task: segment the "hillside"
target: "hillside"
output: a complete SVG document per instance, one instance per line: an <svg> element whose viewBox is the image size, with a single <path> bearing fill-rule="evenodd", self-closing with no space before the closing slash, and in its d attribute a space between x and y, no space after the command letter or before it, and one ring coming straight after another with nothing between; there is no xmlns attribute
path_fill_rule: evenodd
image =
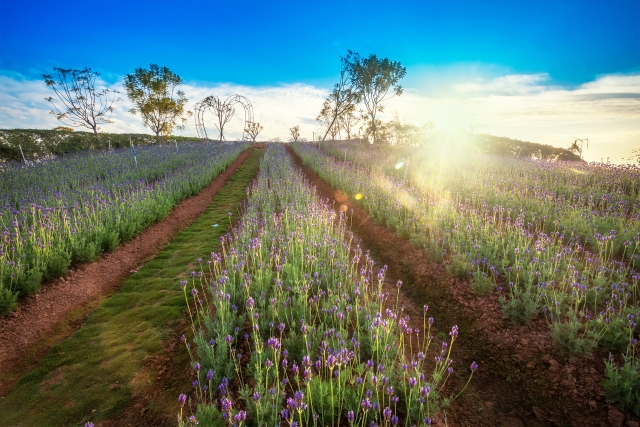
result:
<svg viewBox="0 0 640 427"><path fill-rule="evenodd" d="M505 137L501 137L485 134L449 133L441 132L431 137L427 145L433 148L444 147L451 149L455 149L472 150L488 154L494 154L515 157L535 158L547 160L582 161L580 157L574 153L564 148L554 147L550 145L518 140Z"/></svg>
<svg viewBox="0 0 640 427"><path fill-rule="evenodd" d="M76 132L40 129L0 129L0 162L22 161L22 156L20 152L21 147L25 157L28 161L40 160L84 150L95 149L122 148L130 145L130 140L136 146L156 144L156 136L145 134L113 133L100 133L97 141L93 133L81 131ZM169 139L179 141L192 141L196 138L176 136Z"/></svg>

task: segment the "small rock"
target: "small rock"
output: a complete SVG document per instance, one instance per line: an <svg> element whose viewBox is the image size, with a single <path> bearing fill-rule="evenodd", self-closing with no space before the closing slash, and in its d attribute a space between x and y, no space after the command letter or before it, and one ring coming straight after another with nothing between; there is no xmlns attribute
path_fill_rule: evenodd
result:
<svg viewBox="0 0 640 427"><path fill-rule="evenodd" d="M530 362L525 366L529 369L533 369L535 366L536 365L532 362Z"/></svg>
<svg viewBox="0 0 640 427"><path fill-rule="evenodd" d="M614 427L622 427L624 423L625 417L619 410L612 406L608 406L608 420L611 426Z"/></svg>
<svg viewBox="0 0 640 427"><path fill-rule="evenodd" d="M534 406L533 408L532 406L532 411L533 411L537 419L542 421L543 419L544 421L544 411L543 411L539 408Z"/></svg>
<svg viewBox="0 0 640 427"><path fill-rule="evenodd" d="M629 427L640 427L640 423L639 423L636 421L627 421L626 426Z"/></svg>

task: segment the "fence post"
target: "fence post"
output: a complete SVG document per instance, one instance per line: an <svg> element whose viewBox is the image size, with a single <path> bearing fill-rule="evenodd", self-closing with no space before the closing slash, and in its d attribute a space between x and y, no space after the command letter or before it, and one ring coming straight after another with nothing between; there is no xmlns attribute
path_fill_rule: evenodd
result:
<svg viewBox="0 0 640 427"><path fill-rule="evenodd" d="M132 143L131 136L130 137L130 146L131 146L134 159L134 161L137 168L138 166L137 158L136 154L135 149Z"/></svg>
<svg viewBox="0 0 640 427"><path fill-rule="evenodd" d="M23 160L23 161L26 165L27 162L22 149L20 144L19 143L19 147Z"/></svg>

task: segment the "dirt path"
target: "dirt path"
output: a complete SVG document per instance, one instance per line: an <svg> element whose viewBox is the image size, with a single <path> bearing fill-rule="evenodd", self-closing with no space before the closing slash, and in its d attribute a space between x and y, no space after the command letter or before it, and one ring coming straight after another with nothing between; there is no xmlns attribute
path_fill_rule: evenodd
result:
<svg viewBox="0 0 640 427"><path fill-rule="evenodd" d="M180 202L166 218L146 229L132 240L123 244L113 253L104 254L98 261L75 267L64 277L45 284L39 293L21 300L17 310L10 315L0 319L0 396L6 395L16 381L46 355L50 348L67 337L82 325L83 319L104 297L116 291L128 276L137 270L141 264L162 250L178 232L190 224L203 213L236 170L247 160L253 150L249 149L244 152L222 173L198 194Z"/></svg>
<svg viewBox="0 0 640 427"><path fill-rule="evenodd" d="M497 295L478 297L471 293L468 283L449 277L443 264L430 261L422 249L414 248L408 241L374 220L343 193L335 190L302 162L292 149L288 148L295 162L304 172L321 197L329 199L337 210L346 208L354 233L377 262L388 266L387 282L392 284L402 279L401 303L405 305L407 314L422 321L421 307L426 304L440 331L447 332L454 323L460 327L460 335L454 350L457 370L465 373L458 380L465 380L470 362L475 360L480 366L467 390L448 410L447 426L489 426L522 427L567 425L596 427L614 425L618 427L624 425L624 416L603 400L599 383L602 379L603 364L599 353L590 360L581 360L571 363L554 360L552 345L545 322L541 319L528 326L513 326L503 319ZM638 426L628 420L627 426ZM445 425L441 418L438 424Z"/></svg>

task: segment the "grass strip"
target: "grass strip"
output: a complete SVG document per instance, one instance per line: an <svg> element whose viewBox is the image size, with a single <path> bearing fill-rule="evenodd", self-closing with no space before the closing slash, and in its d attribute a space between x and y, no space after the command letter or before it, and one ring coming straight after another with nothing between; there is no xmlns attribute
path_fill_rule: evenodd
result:
<svg viewBox="0 0 640 427"><path fill-rule="evenodd" d="M145 364L145 360L163 355L169 338L177 336L183 326L184 312L186 307L182 289L178 286L179 280L189 274L184 265L193 266L199 256L207 260L209 253L218 250L219 237L226 232L230 222L227 212L237 212L245 196L245 190L257 171L262 150L256 150L229 180L227 184L216 196L210 207L190 226L178 234L166 248L126 281L119 292L104 301L87 319L86 324L68 339L52 348L49 354L33 371L22 378L14 390L0 402L0 426L67 426L82 425L86 422L120 418L139 395L149 391L154 385L156 374ZM149 409L165 410L177 407L176 394L152 393L154 397ZM185 355L172 355L183 360ZM177 361L184 367L184 360Z"/></svg>

